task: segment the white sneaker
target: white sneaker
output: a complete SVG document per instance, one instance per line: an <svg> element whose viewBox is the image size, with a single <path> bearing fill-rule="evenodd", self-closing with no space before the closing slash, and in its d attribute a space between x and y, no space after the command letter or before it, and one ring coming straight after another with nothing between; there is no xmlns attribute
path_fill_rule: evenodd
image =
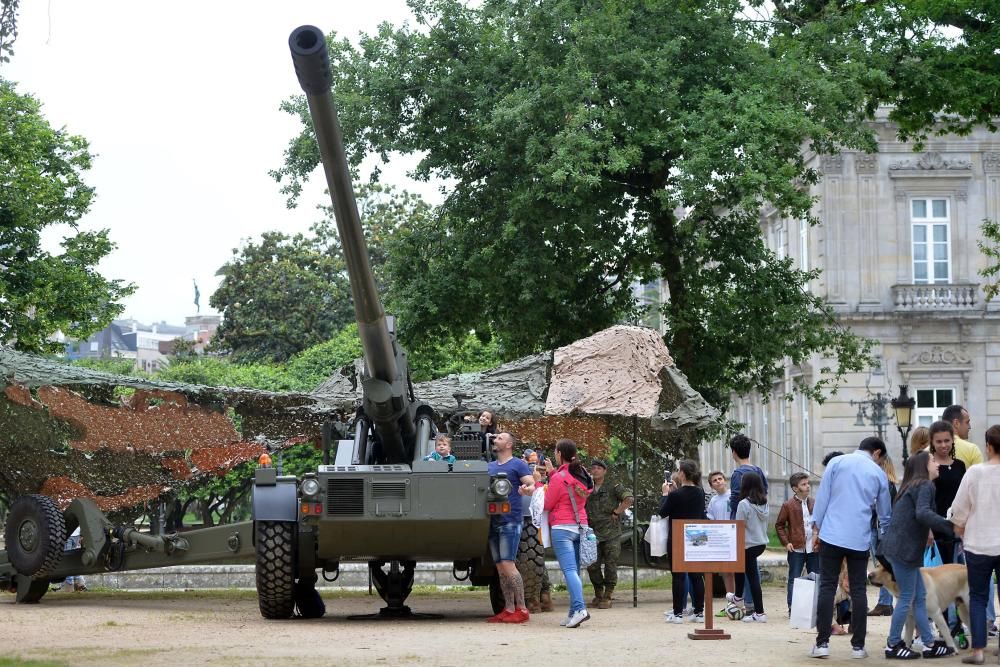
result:
<svg viewBox="0 0 1000 667"><path fill-rule="evenodd" d="M688 617L688 620L692 623L704 623L705 617L703 612L698 614L693 614Z"/></svg>
<svg viewBox="0 0 1000 667"><path fill-rule="evenodd" d="M818 658L825 658L829 657L830 653L828 644L823 644L821 645L816 645L812 646L809 657Z"/></svg>
<svg viewBox="0 0 1000 667"><path fill-rule="evenodd" d="M753 613L745 616L742 620L746 623L766 623L768 619L766 614L762 613Z"/></svg>
<svg viewBox="0 0 1000 667"><path fill-rule="evenodd" d="M570 619L570 617L568 616L566 617L560 621L560 626L565 627L568 623Z"/></svg>
<svg viewBox="0 0 1000 667"><path fill-rule="evenodd" d="M864 659L868 657L867 651L863 648L852 648L851 659Z"/></svg>
<svg viewBox="0 0 1000 667"><path fill-rule="evenodd" d="M590 616L586 609L582 609L572 614L567 620L565 627L570 628L576 628L584 622L590 619Z"/></svg>
<svg viewBox="0 0 1000 667"><path fill-rule="evenodd" d="M685 621L682 616L673 614L674 613L670 613L665 616L665 622L675 624L681 624Z"/></svg>

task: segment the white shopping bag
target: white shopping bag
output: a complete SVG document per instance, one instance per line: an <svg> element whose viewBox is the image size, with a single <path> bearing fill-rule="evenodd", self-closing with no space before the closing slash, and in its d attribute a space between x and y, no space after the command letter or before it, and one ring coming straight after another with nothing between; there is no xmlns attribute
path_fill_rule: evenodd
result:
<svg viewBox="0 0 1000 667"><path fill-rule="evenodd" d="M655 515L650 518L650 524L645 534L644 539L650 546L650 556L655 557L661 557L667 554L668 520Z"/></svg>
<svg viewBox="0 0 1000 667"><path fill-rule="evenodd" d="M793 583L792 603L790 614L790 628L810 629L816 626L816 612L818 604L818 582L814 573L804 577L795 579Z"/></svg>

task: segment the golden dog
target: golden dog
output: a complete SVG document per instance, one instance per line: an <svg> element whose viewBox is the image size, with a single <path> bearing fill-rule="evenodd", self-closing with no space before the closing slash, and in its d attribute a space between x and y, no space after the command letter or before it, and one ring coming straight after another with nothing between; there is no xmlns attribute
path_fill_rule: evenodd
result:
<svg viewBox="0 0 1000 667"><path fill-rule="evenodd" d="M923 567L920 571L926 593L926 607L929 617L935 624L944 641L951 647L957 651L948 625L944 616L944 612L950 604L955 603L962 622L969 626L969 613L968 609L969 591L966 565L958 564L947 564L929 568ZM885 586L898 601L899 589L893 575L879 563L868 575L869 583L875 586ZM912 642L915 626L912 605L907 617L903 638L909 646Z"/></svg>

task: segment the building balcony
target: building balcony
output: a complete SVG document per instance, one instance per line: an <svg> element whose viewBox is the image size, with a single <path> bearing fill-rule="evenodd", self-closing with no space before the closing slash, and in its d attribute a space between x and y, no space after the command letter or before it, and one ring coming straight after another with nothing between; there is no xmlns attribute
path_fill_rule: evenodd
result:
<svg viewBox="0 0 1000 667"><path fill-rule="evenodd" d="M892 286L892 297L894 312L961 311L981 310L983 306L980 296L978 284L907 284Z"/></svg>

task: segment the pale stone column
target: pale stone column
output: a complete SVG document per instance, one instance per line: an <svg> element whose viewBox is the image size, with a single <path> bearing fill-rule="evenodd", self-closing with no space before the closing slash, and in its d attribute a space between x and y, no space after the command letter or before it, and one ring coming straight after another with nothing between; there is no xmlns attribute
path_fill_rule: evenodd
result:
<svg viewBox="0 0 1000 667"><path fill-rule="evenodd" d="M877 177L879 163L877 154L856 153L854 157L855 169L858 179L857 203L858 219L860 274L860 310L873 311L881 310L881 299L878 270L880 250L878 240L878 197L879 191Z"/></svg>
<svg viewBox="0 0 1000 667"><path fill-rule="evenodd" d="M821 170L823 174L822 189L822 214L821 219L822 238L821 249L816 259L823 272L823 280L826 285L826 297L831 304L846 304L845 283L845 264L846 248L843 240L844 230L844 215L841 198L843 197L843 155L821 156Z"/></svg>

